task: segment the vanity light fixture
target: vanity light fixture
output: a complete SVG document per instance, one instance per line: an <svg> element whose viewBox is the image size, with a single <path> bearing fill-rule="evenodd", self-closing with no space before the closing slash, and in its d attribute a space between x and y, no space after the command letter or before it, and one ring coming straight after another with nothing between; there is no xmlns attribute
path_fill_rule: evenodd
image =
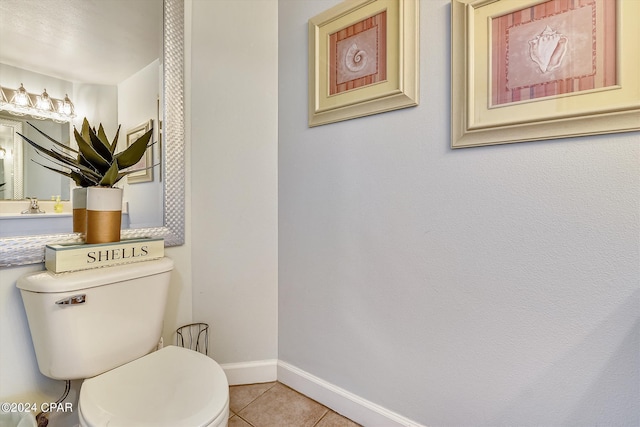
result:
<svg viewBox="0 0 640 427"><path fill-rule="evenodd" d="M6 96L4 91L0 85L0 105L5 104L9 102Z"/></svg>
<svg viewBox="0 0 640 427"><path fill-rule="evenodd" d="M51 98L45 88L42 94L38 95L28 93L21 82L20 88L14 90L4 87L0 87L0 111L6 111L14 115L22 116L28 115L36 119L50 119L56 122L62 123L69 122L75 117L75 109L73 104L66 93L63 99Z"/></svg>
<svg viewBox="0 0 640 427"><path fill-rule="evenodd" d="M19 88L15 91L13 96L10 102L18 107L33 107L33 103L32 103L29 95L24 87L22 83L21 83Z"/></svg>
<svg viewBox="0 0 640 427"><path fill-rule="evenodd" d="M61 113L66 115L70 117L75 117L75 109L74 105L71 101L68 96L68 94L65 94L65 97L60 107L60 109Z"/></svg>
<svg viewBox="0 0 640 427"><path fill-rule="evenodd" d="M52 103L51 99L46 91L46 87L43 93L39 96L36 104L36 108L46 111L53 111L54 109L53 103Z"/></svg>

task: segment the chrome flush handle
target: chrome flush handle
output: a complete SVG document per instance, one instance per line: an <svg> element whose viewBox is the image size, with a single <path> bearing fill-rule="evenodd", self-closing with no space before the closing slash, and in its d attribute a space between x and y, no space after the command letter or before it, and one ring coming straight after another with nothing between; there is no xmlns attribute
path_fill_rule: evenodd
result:
<svg viewBox="0 0 640 427"><path fill-rule="evenodd" d="M69 305L75 305L82 304L86 302L86 294L78 294L55 302L56 305L64 306Z"/></svg>

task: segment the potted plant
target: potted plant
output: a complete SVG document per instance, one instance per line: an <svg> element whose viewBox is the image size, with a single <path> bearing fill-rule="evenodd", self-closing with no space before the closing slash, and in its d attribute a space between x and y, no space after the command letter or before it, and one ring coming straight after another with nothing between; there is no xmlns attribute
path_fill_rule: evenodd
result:
<svg viewBox="0 0 640 427"><path fill-rule="evenodd" d="M120 125L111 143L100 123L97 132L85 118L80 132L74 127L74 136L78 146L77 150L55 140L30 123L28 124L54 144L54 149L48 149L19 133L18 134L38 152L63 169L40 164L41 166L70 178L81 188L74 190L74 231L86 232L86 243L102 243L119 241L120 236L122 201L122 189L115 186L121 179L133 171L125 170L139 162L149 146L153 129L149 130L123 151L116 153ZM86 223L86 231L82 228Z"/></svg>

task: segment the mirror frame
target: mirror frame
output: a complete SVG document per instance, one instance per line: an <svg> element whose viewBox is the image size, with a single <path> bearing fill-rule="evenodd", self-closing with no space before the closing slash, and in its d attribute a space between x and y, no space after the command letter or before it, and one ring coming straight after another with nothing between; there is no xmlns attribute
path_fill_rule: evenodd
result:
<svg viewBox="0 0 640 427"><path fill-rule="evenodd" d="M163 0L164 16L164 45L163 49L164 93L163 101L164 107L164 119L162 136L164 147L164 165L163 169L164 189L164 226L122 230L122 239L149 237L164 239L165 247L184 245L185 198L184 143L184 0ZM0 238L0 267L5 267L43 263L46 245L64 243L83 243L81 233L68 233Z"/></svg>

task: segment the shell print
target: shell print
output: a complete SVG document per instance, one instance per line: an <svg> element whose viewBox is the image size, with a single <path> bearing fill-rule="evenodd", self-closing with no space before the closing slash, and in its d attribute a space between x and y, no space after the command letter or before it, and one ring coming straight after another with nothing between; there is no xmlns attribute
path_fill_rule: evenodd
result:
<svg viewBox="0 0 640 427"><path fill-rule="evenodd" d="M345 55L345 66L352 72L356 72L362 70L366 65L368 60L368 56L366 51L359 49L356 43L353 43L347 51Z"/></svg>
<svg viewBox="0 0 640 427"><path fill-rule="evenodd" d="M550 72L560 67L563 58L567 50L568 38L554 30L547 25L545 29L533 39L529 40L529 52L531 60L537 64L542 73Z"/></svg>

